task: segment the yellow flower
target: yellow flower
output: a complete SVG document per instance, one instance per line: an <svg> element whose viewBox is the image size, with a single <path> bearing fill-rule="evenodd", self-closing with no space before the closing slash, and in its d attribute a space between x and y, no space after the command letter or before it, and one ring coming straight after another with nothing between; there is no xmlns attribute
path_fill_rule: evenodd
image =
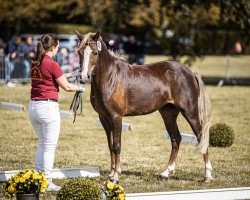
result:
<svg viewBox="0 0 250 200"><path fill-rule="evenodd" d="M43 193L46 191L46 187L41 187L40 192Z"/></svg>
<svg viewBox="0 0 250 200"><path fill-rule="evenodd" d="M43 183L42 181L41 187L46 187L47 186L47 182L45 180Z"/></svg>
<svg viewBox="0 0 250 200"><path fill-rule="evenodd" d="M115 186L115 184L111 182L108 182L107 184L107 188L111 190L113 190Z"/></svg>
<svg viewBox="0 0 250 200"><path fill-rule="evenodd" d="M123 191L123 189L120 185L118 186L119 190Z"/></svg>
<svg viewBox="0 0 250 200"><path fill-rule="evenodd" d="M40 179L41 176L37 173L34 173L33 175L33 179Z"/></svg>
<svg viewBox="0 0 250 200"><path fill-rule="evenodd" d="M24 174L22 177L25 179L29 179L30 178L30 174L28 173Z"/></svg>
<svg viewBox="0 0 250 200"><path fill-rule="evenodd" d="M8 188L8 192L12 194L15 192L15 188L13 186L9 186Z"/></svg>
<svg viewBox="0 0 250 200"><path fill-rule="evenodd" d="M25 180L22 176L20 179L20 183L24 183L25 181Z"/></svg>
<svg viewBox="0 0 250 200"><path fill-rule="evenodd" d="M14 177L15 183L19 183L20 182L20 178L18 177Z"/></svg>
<svg viewBox="0 0 250 200"><path fill-rule="evenodd" d="M118 199L121 200L125 200L126 196L125 194L119 194L119 195Z"/></svg>

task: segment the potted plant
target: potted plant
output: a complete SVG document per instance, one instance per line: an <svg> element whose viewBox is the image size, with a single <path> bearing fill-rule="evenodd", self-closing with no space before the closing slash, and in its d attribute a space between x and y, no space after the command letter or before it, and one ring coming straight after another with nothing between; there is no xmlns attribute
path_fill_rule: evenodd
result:
<svg viewBox="0 0 250 200"><path fill-rule="evenodd" d="M76 179L72 179L62 186L61 190L57 193L56 200L83 200L87 199L96 200L124 200L126 199L126 195L122 187L109 181L105 183L104 187L99 185L93 180L86 178L78 178Z"/></svg>
<svg viewBox="0 0 250 200"><path fill-rule="evenodd" d="M46 191L47 183L47 179L44 173L39 171L28 169L15 173L12 177L8 179L4 185L4 190L5 196L11 198L15 196L17 200L39 200L39 195L40 193L44 193Z"/></svg>

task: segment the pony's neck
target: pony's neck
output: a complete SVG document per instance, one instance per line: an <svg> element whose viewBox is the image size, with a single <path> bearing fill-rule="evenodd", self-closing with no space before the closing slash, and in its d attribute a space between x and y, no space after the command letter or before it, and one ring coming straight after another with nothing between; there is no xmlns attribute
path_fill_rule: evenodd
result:
<svg viewBox="0 0 250 200"><path fill-rule="evenodd" d="M102 40L101 42L102 46L102 49L99 56L99 59L101 59L101 61L103 61L98 64L102 64L102 62L109 62L109 63L113 61L114 59L114 58L110 53L105 44Z"/></svg>
<svg viewBox="0 0 250 200"><path fill-rule="evenodd" d="M110 70L114 70L110 68L113 68L113 64L116 58L111 55L104 42L102 40L101 42L102 46L102 50L99 53L99 59L98 66L100 69L106 71L104 72L108 72Z"/></svg>
<svg viewBox="0 0 250 200"><path fill-rule="evenodd" d="M115 67L115 60L118 58L113 57L109 52L106 46L102 40L101 42L102 46L102 50L100 51L98 56L99 56L97 64L95 71L95 76L94 81L95 85L101 85L106 83L110 78L113 73L115 73L116 68Z"/></svg>

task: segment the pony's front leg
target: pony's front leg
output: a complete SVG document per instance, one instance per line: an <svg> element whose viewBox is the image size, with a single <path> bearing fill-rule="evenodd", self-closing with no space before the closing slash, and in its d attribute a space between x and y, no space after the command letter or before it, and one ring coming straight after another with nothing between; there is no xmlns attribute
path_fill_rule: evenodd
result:
<svg viewBox="0 0 250 200"><path fill-rule="evenodd" d="M121 149L121 141L122 123L122 118L120 117L115 117L113 121L113 147L115 162L115 168L113 176L109 178L114 182L119 182L119 176L121 173L120 155Z"/></svg>
<svg viewBox="0 0 250 200"><path fill-rule="evenodd" d="M113 138L111 137L110 138L109 142L108 140L109 145L110 155L111 163L111 167L110 171L108 175L109 177L113 177L115 172L115 155L113 147ZM112 132L111 135L109 135L112 136Z"/></svg>
<svg viewBox="0 0 250 200"><path fill-rule="evenodd" d="M106 118L99 116L99 118L105 130L107 138L108 144L108 145L110 152L111 167L110 172L108 176L111 177L114 175L115 169L115 155L113 147L113 135L111 129L111 125L110 123Z"/></svg>
<svg viewBox="0 0 250 200"><path fill-rule="evenodd" d="M112 146L112 147L109 147L110 151L111 165L111 169L109 174L108 175L109 177L113 177L115 172L115 154L113 149L113 142L112 143L110 146Z"/></svg>

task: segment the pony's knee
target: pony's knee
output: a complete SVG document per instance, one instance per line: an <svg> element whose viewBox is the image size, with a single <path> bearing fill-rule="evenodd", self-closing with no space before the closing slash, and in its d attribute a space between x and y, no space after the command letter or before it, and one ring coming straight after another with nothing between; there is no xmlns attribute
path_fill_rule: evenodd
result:
<svg viewBox="0 0 250 200"><path fill-rule="evenodd" d="M182 136L178 137L174 139L171 140L172 146L172 148L177 149L179 149L179 146L182 138L180 137Z"/></svg>
<svg viewBox="0 0 250 200"><path fill-rule="evenodd" d="M113 150L115 154L120 154L121 148L120 144L118 143L114 143L113 146Z"/></svg>

